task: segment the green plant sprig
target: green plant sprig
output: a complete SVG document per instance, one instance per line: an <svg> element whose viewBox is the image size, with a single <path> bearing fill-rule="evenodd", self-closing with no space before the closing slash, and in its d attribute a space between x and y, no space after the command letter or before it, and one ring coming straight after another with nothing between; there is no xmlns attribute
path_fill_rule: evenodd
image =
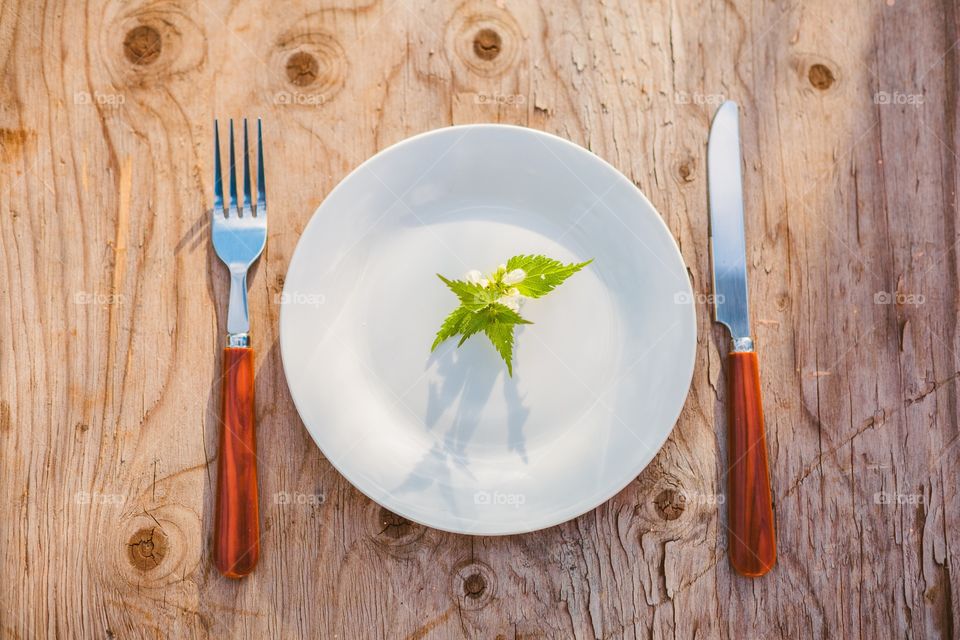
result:
<svg viewBox="0 0 960 640"><path fill-rule="evenodd" d="M481 332L485 334L507 365L508 373L512 378L512 361L514 341L514 330L517 325L534 324L519 315L520 303L527 298L539 298L549 293L571 276L593 261L565 264L542 255L519 255L511 258L486 277L478 271L470 271L463 280L451 280L439 274L439 279L459 298L460 304L442 323L431 348L431 352L447 339L460 335L458 347L471 337Z"/></svg>

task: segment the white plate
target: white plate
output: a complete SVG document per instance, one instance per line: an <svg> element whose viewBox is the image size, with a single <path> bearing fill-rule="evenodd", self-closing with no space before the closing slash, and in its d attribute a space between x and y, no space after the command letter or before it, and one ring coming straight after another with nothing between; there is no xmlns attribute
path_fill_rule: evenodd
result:
<svg viewBox="0 0 960 640"><path fill-rule="evenodd" d="M530 129L498 125L471 125L440 129L410 138L375 155L344 179L317 209L299 241L286 276L280 320L281 355L292 396L308 431L331 463L362 492L393 512L437 529L474 534L511 534L545 528L583 514L613 496L641 472L667 438L683 406L692 377L696 339L693 297L685 266L673 238L652 205L633 184L606 162L566 140ZM545 298L525 302L522 313L535 324L518 331L513 378L485 337L477 335L459 349L449 340L430 356L435 331L458 302L434 274L460 278L470 269L490 270L519 253L540 253L566 262L596 260Z"/></svg>

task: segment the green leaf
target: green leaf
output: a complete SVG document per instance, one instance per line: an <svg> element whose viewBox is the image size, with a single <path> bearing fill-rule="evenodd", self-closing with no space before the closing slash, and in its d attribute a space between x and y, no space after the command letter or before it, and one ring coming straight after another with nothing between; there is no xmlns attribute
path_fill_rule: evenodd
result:
<svg viewBox="0 0 960 640"><path fill-rule="evenodd" d="M534 324L525 319L516 312L501 304L493 304L486 311L489 315L490 321L486 323L483 329L488 338L506 363L508 369L508 373L512 378L512 358L515 326L519 324Z"/></svg>
<svg viewBox="0 0 960 640"><path fill-rule="evenodd" d="M493 303L468 317L460 327L461 339L458 346L462 345L469 337L484 330L492 324L502 324L512 326L518 324L533 324L503 304Z"/></svg>
<svg viewBox="0 0 960 640"><path fill-rule="evenodd" d="M458 298L460 305L444 320L431 348L433 352L444 340L460 335L458 347L471 337L481 332L486 335L506 364L511 378L515 326L522 324L533 324L518 313L497 300L507 295L515 288L520 295L529 298L539 298L551 291L592 261L572 264L564 264L541 255L520 255L511 258L504 267L500 267L491 275L487 286L460 280L450 280L437 273L440 279ZM523 274L511 274L518 269L523 269ZM524 278L519 282L513 282L517 278Z"/></svg>
<svg viewBox="0 0 960 640"><path fill-rule="evenodd" d="M512 357L514 338L514 330L515 324L511 324L495 322L485 326L484 332L503 359L507 366L509 376L512 377Z"/></svg>
<svg viewBox="0 0 960 640"><path fill-rule="evenodd" d="M463 323L471 314L465 307L460 306L448 315L442 324L438 332L431 348L431 352L435 350L442 342L449 338L457 335L460 331L460 327Z"/></svg>
<svg viewBox="0 0 960 640"><path fill-rule="evenodd" d="M461 346L470 337L483 330L490 321L489 315L483 310L469 313L469 317L466 318L460 330L461 338L457 346Z"/></svg>
<svg viewBox="0 0 960 640"><path fill-rule="evenodd" d="M507 324L533 324L532 322L525 319L519 313L500 303L493 303L483 311L489 315L491 322Z"/></svg>
<svg viewBox="0 0 960 640"><path fill-rule="evenodd" d="M523 281L513 285L521 295L531 298L539 298L548 293L561 284L572 275L591 263L592 259L585 262L565 264L542 255L520 255L510 258L506 265L507 274L516 269L521 269L526 273Z"/></svg>
<svg viewBox="0 0 960 640"><path fill-rule="evenodd" d="M443 281L460 300L462 306L466 307L470 311L478 311L494 301L494 293L478 284L457 280L450 280L439 274L436 275Z"/></svg>

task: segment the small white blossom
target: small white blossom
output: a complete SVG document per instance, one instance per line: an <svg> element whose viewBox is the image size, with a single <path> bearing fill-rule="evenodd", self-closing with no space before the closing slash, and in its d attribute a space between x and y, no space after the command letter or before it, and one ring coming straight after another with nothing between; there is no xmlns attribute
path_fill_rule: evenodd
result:
<svg viewBox="0 0 960 640"><path fill-rule="evenodd" d="M516 288L511 288L507 293L499 298L498 302L514 311L519 311L520 305L523 299L519 292Z"/></svg>
<svg viewBox="0 0 960 640"><path fill-rule="evenodd" d="M526 272L522 269L514 269L504 275L502 282L507 285L512 285L521 283L526 277Z"/></svg>
<svg viewBox="0 0 960 640"><path fill-rule="evenodd" d="M489 282L483 275L479 270L469 270L465 276L466 281L472 284L476 284L484 288L488 286Z"/></svg>

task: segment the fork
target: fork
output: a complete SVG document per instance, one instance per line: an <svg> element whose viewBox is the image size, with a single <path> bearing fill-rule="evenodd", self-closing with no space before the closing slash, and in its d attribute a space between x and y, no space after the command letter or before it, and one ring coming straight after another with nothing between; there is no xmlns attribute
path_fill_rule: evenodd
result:
<svg viewBox="0 0 960 640"><path fill-rule="evenodd" d="M238 206L233 123L231 118L229 132L229 206L225 211L221 167L218 122L214 121L214 206L211 218L212 240L217 255L230 271L230 289L227 322L227 338L223 361L222 418L219 440L218 481L215 512L214 557L217 568L227 578L242 578L253 570L259 558L258 486L257 482L254 387L254 352L250 345L247 294L247 271L260 255L266 243L267 220L261 122L257 119L257 197L255 209L252 204L247 121L243 119L243 207Z"/></svg>

